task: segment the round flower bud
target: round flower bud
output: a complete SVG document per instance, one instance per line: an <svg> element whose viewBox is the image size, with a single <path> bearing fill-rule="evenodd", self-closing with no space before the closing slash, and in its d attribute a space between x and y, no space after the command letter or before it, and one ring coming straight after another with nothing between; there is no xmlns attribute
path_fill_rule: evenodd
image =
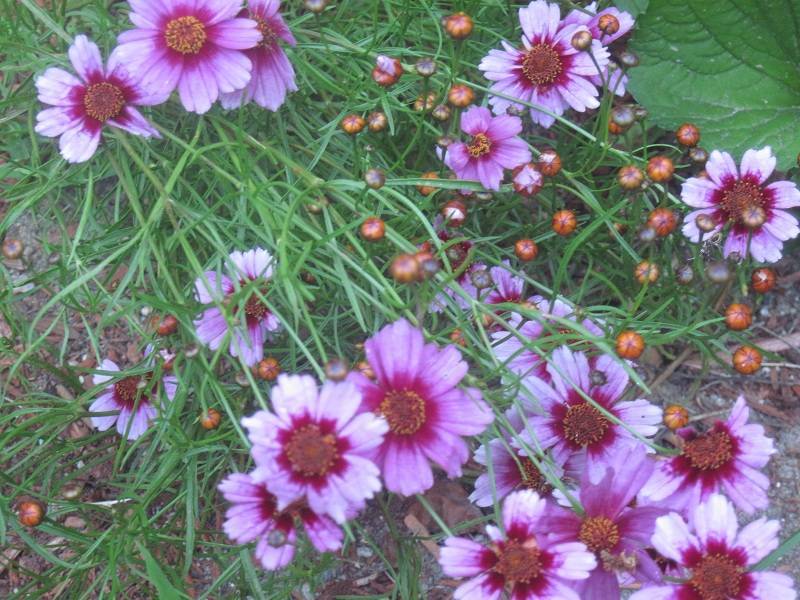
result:
<svg viewBox="0 0 800 600"><path fill-rule="evenodd" d="M364 176L364 180L368 187L372 189L379 189L384 186L386 180L384 172L382 170L375 168L367 170Z"/></svg>
<svg viewBox="0 0 800 600"><path fill-rule="evenodd" d="M420 278L420 265L416 257L410 254L400 254L393 259L389 270L391 275L396 282L401 283L410 283Z"/></svg>
<svg viewBox="0 0 800 600"><path fill-rule="evenodd" d="M658 280L659 274L659 269L657 265L649 261L645 260L637 264L634 271L635 278L639 283L643 285L647 283L653 284Z"/></svg>
<svg viewBox="0 0 800 600"><path fill-rule="evenodd" d="M368 115L367 120L368 127L371 132L376 133L382 131L387 127L388 121L387 117L383 112L379 111L373 111Z"/></svg>
<svg viewBox="0 0 800 600"><path fill-rule="evenodd" d="M464 222L467 216L467 207L463 202L457 199L447 201L441 210L441 214L444 219L446 225L454 227L460 227Z"/></svg>
<svg viewBox="0 0 800 600"><path fill-rule="evenodd" d="M24 246L22 240L11 238L7 238L3 241L2 248L2 253L5 258L10 259L17 259L21 257L23 252Z"/></svg>
<svg viewBox="0 0 800 600"><path fill-rule="evenodd" d="M164 316L160 323L158 324L157 331L158 335L165 336L170 335L176 332L178 327L178 321L175 316L169 314Z"/></svg>
<svg viewBox="0 0 800 600"><path fill-rule="evenodd" d="M695 219L695 223L699 230L706 233L713 231L716 227L716 223L713 218L713 217L706 213L699 213Z"/></svg>
<svg viewBox="0 0 800 600"><path fill-rule="evenodd" d="M366 218L360 227L360 234L365 240L373 242L381 240L385 234L385 223L379 216L372 216L367 218Z"/></svg>
<svg viewBox="0 0 800 600"><path fill-rule="evenodd" d="M470 87L462 84L456 84L451 87L448 93L448 101L453 107L462 108L469 106L474 101L474 93Z"/></svg>
<svg viewBox="0 0 800 600"><path fill-rule="evenodd" d="M470 280L472 284L476 289L480 290L488 288L494 284L488 269L483 268L481 269L476 269L470 272Z"/></svg>
<svg viewBox="0 0 800 600"><path fill-rule="evenodd" d="M690 149L688 154L690 159L697 164L703 164L707 162L709 156L707 151L705 149L698 147L694 147Z"/></svg>
<svg viewBox="0 0 800 600"><path fill-rule="evenodd" d="M760 352L754 347L743 345L736 349L732 358L733 366L739 373L747 375L752 374L759 370L763 360Z"/></svg>
<svg viewBox="0 0 800 600"><path fill-rule="evenodd" d="M416 185L417 189L423 196L427 196L433 193L439 189L432 186L420 185ZM439 174L433 170L429 172L423 173L420 177L424 179L439 179Z"/></svg>
<svg viewBox="0 0 800 600"><path fill-rule="evenodd" d="M567 236L573 233L577 227L577 219L575 214L572 210L564 209L554 213L551 226L553 231L560 236Z"/></svg>
<svg viewBox="0 0 800 600"><path fill-rule="evenodd" d="M199 420L201 427L207 430L212 430L218 427L221 421L221 413L217 410L213 408L209 408L202 413Z"/></svg>
<svg viewBox="0 0 800 600"><path fill-rule="evenodd" d="M678 267L675 272L676 282L682 285L687 285L693 281L694 277L694 272L692 268L689 264L685 264Z"/></svg>
<svg viewBox="0 0 800 600"><path fill-rule="evenodd" d="M752 323L752 310L748 305L740 303L732 303L727 308L725 312L725 322L728 328L735 331L741 331L747 329Z"/></svg>
<svg viewBox="0 0 800 600"><path fill-rule="evenodd" d="M425 280L429 279L439 272L441 266L438 260L431 256L418 261L420 264L420 278Z"/></svg>
<svg viewBox="0 0 800 600"><path fill-rule="evenodd" d="M562 167L562 162L558 153L552 149L545 149L540 154L536 163L539 170L544 176L552 177L558 174Z"/></svg>
<svg viewBox="0 0 800 600"><path fill-rule="evenodd" d="M634 110L629 106L625 105L621 105L613 108L611 112L611 122L617 125L624 130L631 126L636 121Z"/></svg>
<svg viewBox="0 0 800 600"><path fill-rule="evenodd" d="M648 225L646 225L639 230L638 235L640 241L644 243L649 243L653 242L657 238L657 234L654 228Z"/></svg>
<svg viewBox="0 0 800 600"><path fill-rule="evenodd" d="M617 178L619 185L625 190L632 191L640 188L644 180L644 174L639 168L634 165L625 165L618 171Z"/></svg>
<svg viewBox="0 0 800 600"><path fill-rule="evenodd" d="M618 61L622 66L627 68L631 68L635 67L639 65L639 58L636 54L628 50L624 50L618 54Z"/></svg>
<svg viewBox="0 0 800 600"><path fill-rule="evenodd" d="M420 95L415 101L413 107L416 112L420 112L427 111L431 110L436 104L437 96L435 92L430 92L425 96Z"/></svg>
<svg viewBox="0 0 800 600"><path fill-rule="evenodd" d="M664 424L673 431L684 427L689 423L689 415L688 411L683 405L673 404L668 406L664 409L663 418Z"/></svg>
<svg viewBox="0 0 800 600"><path fill-rule="evenodd" d="M681 124L676 131L676 137L678 142L685 147L693 148L699 143L700 137L700 131L698 127L690 123Z"/></svg>
<svg viewBox="0 0 800 600"><path fill-rule="evenodd" d="M324 11L328 4L328 0L304 0L304 5L306 9L313 13L318 14Z"/></svg>
<svg viewBox="0 0 800 600"><path fill-rule="evenodd" d="M514 248L515 254L519 260L527 262L535 259L538 254L538 247L535 241L527 238L516 240Z"/></svg>
<svg viewBox="0 0 800 600"><path fill-rule="evenodd" d="M42 503L36 500L25 500L18 503L17 510L19 522L26 527L36 527L41 523L46 513L46 506Z"/></svg>
<svg viewBox="0 0 800 600"><path fill-rule="evenodd" d="M620 27L619 19L611 14L605 14L600 16L597 25L599 30L606 35L612 35L618 32Z"/></svg>
<svg viewBox="0 0 800 600"><path fill-rule="evenodd" d="M647 222L648 226L655 230L656 234L660 237L665 237L674 231L677 225L678 221L676 213L672 210L668 208L656 208L649 214Z"/></svg>
<svg viewBox="0 0 800 600"><path fill-rule="evenodd" d="M652 181L662 183L670 180L674 173L674 165L672 160L664 156L654 156L649 159L646 167L648 175Z"/></svg>
<svg viewBox="0 0 800 600"><path fill-rule="evenodd" d="M362 131L366 123L365 119L359 115L355 114L349 114L344 117L341 122L341 128L349 135L355 135Z"/></svg>
<svg viewBox="0 0 800 600"><path fill-rule="evenodd" d="M632 360L638 359L642 354L645 348L644 338L637 332L629 330L624 330L616 337L615 347L616 353L622 358Z"/></svg>
<svg viewBox="0 0 800 600"><path fill-rule="evenodd" d="M571 43L572 47L579 52L588 50L591 47L593 39L591 32L586 30L582 30L577 32L572 36Z"/></svg>
<svg viewBox="0 0 800 600"><path fill-rule="evenodd" d="M473 29L474 25L472 18L464 12L458 12L448 16L443 19L443 24L446 31L452 38L459 40L464 39L470 35Z"/></svg>
<svg viewBox="0 0 800 600"><path fill-rule="evenodd" d="M706 274L710 281L717 284L721 284L727 282L731 277L731 272L728 263L724 261L716 261L706 265Z"/></svg>
<svg viewBox="0 0 800 600"><path fill-rule="evenodd" d="M533 196L539 192L543 185L543 176L536 165L533 163L527 163L516 167L512 172L512 185L515 192L527 197Z"/></svg>
<svg viewBox="0 0 800 600"><path fill-rule="evenodd" d="M774 288L777 279L775 271L771 268L767 267L763 267L754 270L751 276L751 283L755 292L763 294L768 292Z"/></svg>
<svg viewBox="0 0 800 600"><path fill-rule="evenodd" d="M415 69L418 75L426 78L432 76L436 71L437 67L436 63L433 59L429 58L420 58L415 65Z"/></svg>
<svg viewBox="0 0 800 600"><path fill-rule="evenodd" d="M280 362L275 358L270 356L263 359L257 364L256 371L258 377L263 380L268 381L273 381L277 378L281 371Z"/></svg>
<svg viewBox="0 0 800 600"><path fill-rule="evenodd" d="M335 357L327 361L324 367L326 378L335 381L341 381L345 379L350 371L347 363L343 358Z"/></svg>
<svg viewBox="0 0 800 600"><path fill-rule="evenodd" d="M379 55L376 60L376 65L372 71L372 78L377 84L383 87L389 87L395 84L403 74L404 70L401 63L398 59L389 57L384 55Z"/></svg>
<svg viewBox="0 0 800 600"><path fill-rule="evenodd" d="M741 213L741 221L744 226L750 229L757 229L763 225L766 221L767 216L765 210L761 206L753 205L745 208Z"/></svg>
<svg viewBox="0 0 800 600"><path fill-rule="evenodd" d="M456 328L450 333L449 338L451 342L462 347L466 347L466 340L461 329Z"/></svg>
<svg viewBox="0 0 800 600"><path fill-rule="evenodd" d="M441 122L447 121L451 116L451 111L450 107L444 104L440 104L433 108L432 114L433 118Z"/></svg>

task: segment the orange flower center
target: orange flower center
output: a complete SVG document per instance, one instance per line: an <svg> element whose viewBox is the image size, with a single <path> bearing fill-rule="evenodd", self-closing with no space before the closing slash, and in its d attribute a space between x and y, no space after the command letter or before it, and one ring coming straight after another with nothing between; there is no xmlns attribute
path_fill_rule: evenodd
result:
<svg viewBox="0 0 800 600"><path fill-rule="evenodd" d="M285 451L293 471L308 477L321 476L327 473L333 466L339 457L337 441L333 434L323 434L318 425L310 424L297 429L286 446Z"/></svg>
<svg viewBox="0 0 800 600"><path fill-rule="evenodd" d="M270 48L277 40L277 36L267 21L251 13L250 18L256 21L258 30L262 34L262 38L257 47L264 48Z"/></svg>
<svg viewBox="0 0 800 600"><path fill-rule="evenodd" d="M590 517L582 522L579 533L579 540L585 544L590 550L595 552L613 549L620 540L620 534L618 526L609 518L602 516Z"/></svg>
<svg viewBox="0 0 800 600"><path fill-rule="evenodd" d="M88 116L101 122L117 117L122 111L125 105L125 99L123 93L119 87L108 82L103 82L89 85L86 89L83 100L84 107Z"/></svg>
<svg viewBox="0 0 800 600"><path fill-rule="evenodd" d="M739 597L744 570L730 558L723 555L715 554L704 557L700 563L694 568L690 584L703 600L726 600Z"/></svg>
<svg viewBox="0 0 800 600"><path fill-rule="evenodd" d="M563 65L558 51L550 45L541 43L532 47L526 54L522 62L522 72L531 84L538 86L552 83L563 73Z"/></svg>
<svg viewBox="0 0 800 600"><path fill-rule="evenodd" d="M713 431L684 443L683 454L687 457L694 468L705 471L717 470L728 463L733 457L733 445L729 434L724 431Z"/></svg>
<svg viewBox="0 0 800 600"><path fill-rule="evenodd" d="M752 214L763 211L764 199L761 188L758 184L752 182L741 180L737 180L731 189L723 192L722 197L721 205L723 209L727 214L729 219L745 225L752 221Z"/></svg>
<svg viewBox="0 0 800 600"><path fill-rule="evenodd" d="M391 391L386 394L379 407L379 413L385 417L392 432L401 435L410 435L416 433L426 422L425 401L413 391L403 390L401 391Z"/></svg>
<svg viewBox="0 0 800 600"><path fill-rule="evenodd" d="M527 583L533 580L539 576L541 568L539 557L540 553L535 541L521 543L510 539L504 545L502 550L496 550L497 561L492 570L501 575L508 581Z"/></svg>
<svg viewBox="0 0 800 600"><path fill-rule="evenodd" d="M484 133L479 133L473 137L471 142L467 146L467 150L472 157L477 158L482 156L490 152L492 144L490 139Z"/></svg>
<svg viewBox="0 0 800 600"><path fill-rule="evenodd" d="M562 422L565 437L572 442L580 446L588 446L601 440L610 424L606 417L593 406L586 402L570 406Z"/></svg>
<svg viewBox="0 0 800 600"><path fill-rule="evenodd" d="M165 36L165 41L168 47L181 54L188 55L196 55L201 51L207 40L207 35L205 26L200 20L193 16L187 15L170 20L166 25Z"/></svg>

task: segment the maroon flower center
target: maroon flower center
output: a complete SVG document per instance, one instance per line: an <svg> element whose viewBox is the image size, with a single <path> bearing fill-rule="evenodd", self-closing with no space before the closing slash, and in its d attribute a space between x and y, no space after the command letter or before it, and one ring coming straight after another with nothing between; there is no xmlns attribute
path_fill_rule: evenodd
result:
<svg viewBox="0 0 800 600"><path fill-rule="evenodd" d="M268 308L257 294L253 293L247 300L244 307L245 314L248 320L254 320L259 321L265 317L269 312ZM262 290L262 296L264 293Z"/></svg>
<svg viewBox="0 0 800 600"><path fill-rule="evenodd" d="M522 72L529 82L535 86L549 84L553 83L563 72L563 66L560 55L555 48L547 44L539 43L531 48L525 55L522 62Z"/></svg>
<svg viewBox="0 0 800 600"><path fill-rule="evenodd" d="M620 534L618 526L610 519L604 516L588 517L582 522L579 533L579 540L585 544L590 550L595 552L613 549L620 540Z"/></svg>
<svg viewBox="0 0 800 600"><path fill-rule="evenodd" d="M729 219L746 226L758 221L758 219L754 219L754 215L764 214L764 197L760 186L756 183L744 180L737 180L731 188L722 193L721 207L727 214Z"/></svg>
<svg viewBox="0 0 800 600"><path fill-rule="evenodd" d="M520 469L521 483L523 487L539 492L541 494L549 493L552 489L543 475L530 458L526 457L520 457Z"/></svg>
<svg viewBox="0 0 800 600"><path fill-rule="evenodd" d="M508 581L527 583L538 577L541 570L540 553L534 539L523 543L513 540L508 540L501 549L496 550L497 561L492 570L502 576Z"/></svg>
<svg viewBox="0 0 800 600"><path fill-rule="evenodd" d="M424 400L414 392L406 390L400 391L391 391L386 394L379 407L379 413L385 417L392 432L399 435L410 435L415 433L426 423L426 409Z"/></svg>
<svg viewBox="0 0 800 600"><path fill-rule="evenodd" d="M251 13L250 18L256 21L258 30L262 34L262 38L256 47L265 48L270 48L277 40L277 36L267 21Z"/></svg>
<svg viewBox="0 0 800 600"><path fill-rule="evenodd" d="M467 146L468 153L474 158L478 158L490 152L492 144L490 139L484 133L479 133L473 137L472 140Z"/></svg>
<svg viewBox="0 0 800 600"><path fill-rule="evenodd" d="M117 397L123 404L126 407L130 409L135 405L136 399L139 394L141 378L140 376L129 376L119 381L114 384L114 390ZM144 396L142 396L142 400L145 400Z"/></svg>
<svg viewBox="0 0 800 600"><path fill-rule="evenodd" d="M705 471L717 470L727 464L733 457L733 446L732 441L728 433L724 431L712 431L684 443L683 454L687 457L694 468Z"/></svg>
<svg viewBox="0 0 800 600"><path fill-rule="evenodd" d="M606 417L593 406L586 402L582 403L570 406L562 422L565 437L572 442L580 446L587 446L602 440L610 424Z"/></svg>
<svg viewBox="0 0 800 600"><path fill-rule="evenodd" d="M116 117L121 113L125 105L125 98L121 89L108 81L89 85L86 89L83 99L84 108L88 116L98 121L103 122Z"/></svg>
<svg viewBox="0 0 800 600"><path fill-rule="evenodd" d="M692 587L703 600L726 600L739 597L744 570L728 556L717 554L705 556L693 570L692 578L689 582Z"/></svg>
<svg viewBox="0 0 800 600"><path fill-rule="evenodd" d="M293 471L308 477L321 476L326 474L333 466L339 457L339 453L336 438L333 434L324 434L317 424L308 424L296 430L285 447L285 451Z"/></svg>
<svg viewBox="0 0 800 600"><path fill-rule="evenodd" d="M164 36L167 46L178 53L186 55L196 55L201 51L207 40L207 36L205 25L198 19L191 15L174 18L167 23Z"/></svg>

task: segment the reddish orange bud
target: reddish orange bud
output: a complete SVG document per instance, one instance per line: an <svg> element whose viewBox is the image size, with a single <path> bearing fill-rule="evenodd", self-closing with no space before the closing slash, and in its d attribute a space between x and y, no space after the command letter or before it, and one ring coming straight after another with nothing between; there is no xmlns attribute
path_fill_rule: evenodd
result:
<svg viewBox="0 0 800 600"><path fill-rule="evenodd" d="M760 369L762 362L762 355L756 348L749 346L741 346L734 352L732 360L734 368L740 373L747 375L752 374Z"/></svg>
<svg viewBox="0 0 800 600"><path fill-rule="evenodd" d="M754 291L761 294L767 293L774 288L777 279L775 271L771 268L767 267L763 267L755 270L751 276L751 281Z"/></svg>
<svg viewBox="0 0 800 600"><path fill-rule="evenodd" d="M277 378L281 371L280 362L275 358L270 356L259 361L256 368L256 373L259 378L266 381L272 381Z"/></svg>
<svg viewBox="0 0 800 600"><path fill-rule="evenodd" d="M752 310L746 304L738 303L732 303L727 308L725 312L725 322L729 329L736 331L741 331L747 329L752 323Z"/></svg>
<svg viewBox="0 0 800 600"><path fill-rule="evenodd" d="M41 523L46 513L46 506L37 500L26 500L19 502L17 509L19 522L23 525L29 527L36 527Z"/></svg>
<svg viewBox="0 0 800 600"><path fill-rule="evenodd" d="M646 260L641 262L635 267L634 274L637 281L643 285L646 283L655 283L658 279L660 273L657 265Z"/></svg>
<svg viewBox="0 0 800 600"><path fill-rule="evenodd" d="M545 149L540 154L536 163L539 170L544 176L552 177L558 174L562 167L562 162L558 153L552 149Z"/></svg>
<svg viewBox="0 0 800 600"><path fill-rule="evenodd" d="M657 208L650 212L647 222L647 225L654 230L659 237L664 237L673 232L677 225L678 220L675 212L667 208Z"/></svg>
<svg viewBox="0 0 800 600"><path fill-rule="evenodd" d="M3 241L2 248L2 253L5 258L10 259L17 259L21 257L23 253L24 245L21 240L12 238L7 238Z"/></svg>
<svg viewBox="0 0 800 600"><path fill-rule="evenodd" d="M463 202L457 199L451 199L441 208L441 214L446 224L453 227L460 227L464 222L467 216L467 207Z"/></svg>
<svg viewBox="0 0 800 600"><path fill-rule="evenodd" d="M462 108L469 106L474 100L474 93L470 87L462 84L457 84L452 86L448 93L448 102L455 107Z"/></svg>
<svg viewBox="0 0 800 600"><path fill-rule="evenodd" d="M326 378L335 381L341 381L345 379L349 372L349 368L346 360L336 357L327 361L324 367Z"/></svg>
<svg viewBox="0 0 800 600"><path fill-rule="evenodd" d="M632 360L639 359L645 348L644 338L637 332L630 330L624 330L617 337L615 347L617 354L622 358Z"/></svg>
<svg viewBox="0 0 800 600"><path fill-rule="evenodd" d="M420 185L416 185L417 189L423 196L427 196L435 192L438 188L432 186ZM424 179L438 179L440 174L434 171L423 173L420 177Z"/></svg>
<svg viewBox="0 0 800 600"><path fill-rule="evenodd" d="M221 421L221 413L217 410L213 408L209 408L202 413L199 420L201 427L207 430L212 430L218 427Z"/></svg>
<svg viewBox="0 0 800 600"><path fill-rule="evenodd" d="M365 119L359 115L355 114L349 114L344 117L341 122L341 128L349 135L355 135L362 131L366 123Z"/></svg>
<svg viewBox="0 0 800 600"><path fill-rule="evenodd" d="M552 220L552 230L557 234L563 236L567 236L573 233L577 227L577 219L575 214L572 210L564 209L554 213Z"/></svg>
<svg viewBox="0 0 800 600"><path fill-rule="evenodd" d="M516 240L515 245L515 254L518 259L527 262L535 259L538 254L538 247L535 241L527 238Z"/></svg>
<svg viewBox="0 0 800 600"><path fill-rule="evenodd" d="M674 173L674 163L670 158L663 156L654 156L648 160L646 171L652 181L662 183L670 180Z"/></svg>
<svg viewBox="0 0 800 600"><path fill-rule="evenodd" d="M162 319L157 328L158 335L163 336L171 335L177 331L178 323L177 319L172 315L168 314Z"/></svg>
<svg viewBox="0 0 800 600"><path fill-rule="evenodd" d="M374 111L369 114L367 118L367 125L370 131L376 133L382 131L387 127L388 123L388 118L383 112L379 111Z"/></svg>
<svg viewBox="0 0 800 600"><path fill-rule="evenodd" d="M612 35L618 32L620 27L619 19L612 14L602 14L598 21L598 29L606 35Z"/></svg>
<svg viewBox="0 0 800 600"><path fill-rule="evenodd" d="M419 279L420 275L420 264L415 255L407 254L400 254L394 258L390 266L390 274L397 283L410 283Z"/></svg>
<svg viewBox="0 0 800 600"><path fill-rule="evenodd" d="M448 16L443 19L443 24L446 31L452 38L460 40L464 39L470 35L473 29L474 25L472 18L464 12L458 12Z"/></svg>
<svg viewBox="0 0 800 600"><path fill-rule="evenodd" d="M618 172L617 179L620 186L621 187L626 190L631 191L639 189L644 181L644 174L639 168L634 165L623 166Z"/></svg>
<svg viewBox="0 0 800 600"><path fill-rule="evenodd" d="M385 236L385 223L380 217L374 216L366 218L360 227L360 233L363 238L368 241L379 241Z"/></svg>
<svg viewBox="0 0 800 600"><path fill-rule="evenodd" d="M389 87L395 84L403 74L404 70L401 63L398 59L393 58L383 55L379 55L376 60L376 65L372 71L372 78L377 84L383 87Z"/></svg>
<svg viewBox="0 0 800 600"><path fill-rule="evenodd" d="M701 137L699 128L693 124L689 123L681 124L676 131L676 138L681 145L688 147L695 147L699 142Z"/></svg>
<svg viewBox="0 0 800 600"><path fill-rule="evenodd" d="M689 414L687 409L681 405L673 404L668 406L664 409L663 418L664 423L670 430L676 430L685 427L689 421Z"/></svg>

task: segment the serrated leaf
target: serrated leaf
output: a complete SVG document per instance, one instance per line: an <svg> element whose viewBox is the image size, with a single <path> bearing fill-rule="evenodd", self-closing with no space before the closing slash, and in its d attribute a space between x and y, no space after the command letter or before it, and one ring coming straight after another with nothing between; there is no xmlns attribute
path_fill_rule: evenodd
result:
<svg viewBox="0 0 800 600"><path fill-rule="evenodd" d="M640 58L640 66L630 71L630 88L637 100L647 108L656 124L671 130L684 122L693 122L701 128L702 147L726 150L738 157L749 148L771 145L778 158L778 167L785 170L793 163L800 149L800 9L796 0L731 0L699 1L651 0L647 11L640 19L630 47Z"/></svg>

